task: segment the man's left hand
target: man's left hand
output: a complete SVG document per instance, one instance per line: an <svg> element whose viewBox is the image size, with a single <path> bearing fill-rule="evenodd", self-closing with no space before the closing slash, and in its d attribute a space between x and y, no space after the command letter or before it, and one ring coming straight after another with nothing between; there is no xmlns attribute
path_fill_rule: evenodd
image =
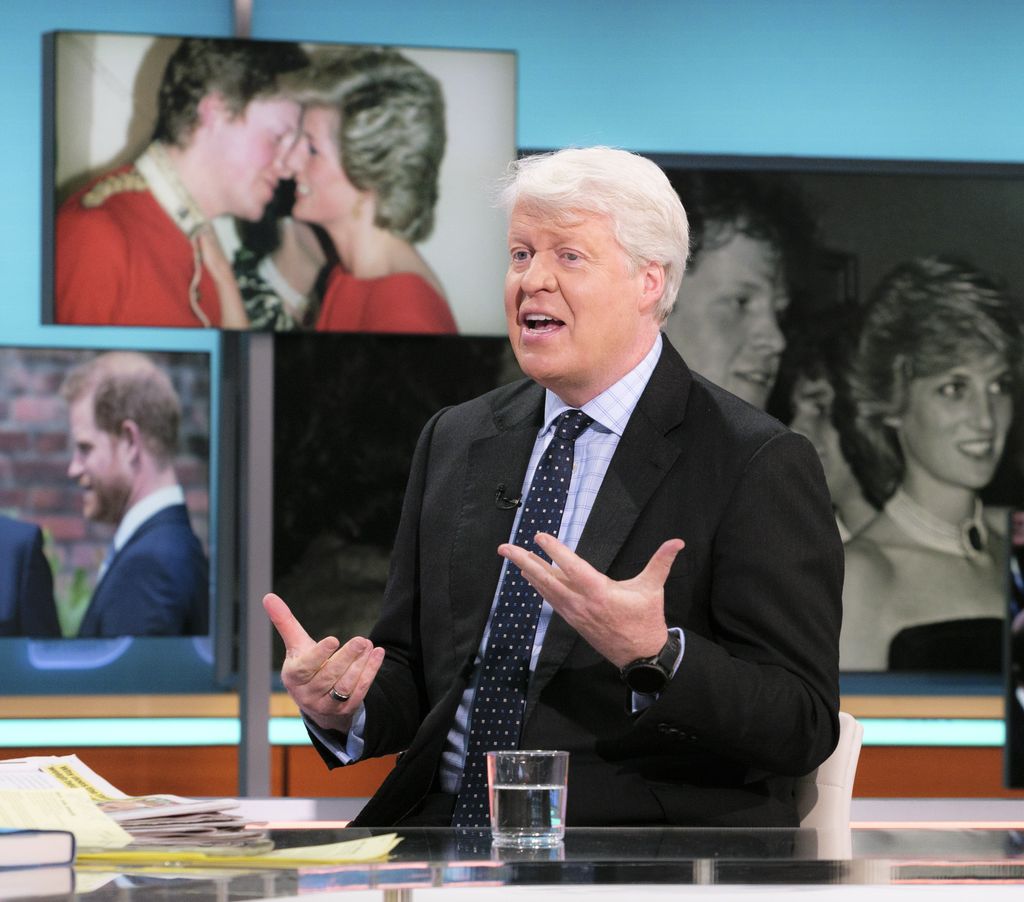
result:
<svg viewBox="0 0 1024 902"><path fill-rule="evenodd" d="M557 612L598 652L619 668L638 658L656 655L666 642L667 628L664 612L664 585L675 557L686 544L680 539L671 539L661 545L641 572L630 580L614 581L598 571L550 534L537 533L537 545L551 558L552 564L535 554L515 545L506 543L499 546L498 553L520 568L525 578Z"/></svg>

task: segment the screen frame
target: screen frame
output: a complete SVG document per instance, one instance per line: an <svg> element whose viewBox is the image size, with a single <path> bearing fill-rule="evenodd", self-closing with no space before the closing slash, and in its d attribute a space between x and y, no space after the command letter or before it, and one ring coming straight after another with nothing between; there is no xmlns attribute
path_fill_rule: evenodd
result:
<svg viewBox="0 0 1024 902"><path fill-rule="evenodd" d="M492 309L478 303L481 287L490 285L495 297L500 298L505 261L503 216L488 197L487 187L496 183L516 150L518 79L518 53L508 49L384 43L377 45L397 50L437 77L445 91L447 139L439 177L439 195L433 232L416 246L444 286L461 335L504 335L504 319L498 303ZM59 110L58 44L62 36L105 37L169 42L199 36L81 30L60 30L43 34L43 226L41 311L43 324L72 325L56 319L54 269L58 200L64 186L56 183L60 137ZM499 82L504 93L491 112L488 130L474 127L484 89ZM465 233L493 235L471 259L460 251ZM107 162L131 161L140 149L138 135L128 134L122 149ZM289 40L307 49L368 45L364 42ZM133 99L130 116L146 119L155 103L147 94L147 100ZM267 43L268 39L214 36L210 40ZM114 167L95 161L90 170L94 175ZM457 77L460 67L466 69L465 77Z"/></svg>
<svg viewBox="0 0 1024 902"><path fill-rule="evenodd" d="M225 378L221 353L209 348L179 346L173 341L96 341L68 342L66 329L58 341L20 342L3 348L44 352L100 353L118 350L193 357L206 360L204 373L208 381L208 447L205 479L209 502L207 514L210 603L209 632L202 636L136 636L105 639L0 637L0 680L9 696L42 695L123 694L127 685L146 694L222 692L233 684L237 669L234 632L235 610L234 512L230 508L234 470L231 433L237 405L229 403L231 379Z"/></svg>
<svg viewBox="0 0 1024 902"><path fill-rule="evenodd" d="M651 160L664 170L697 170L775 173L900 176L965 177L996 181L1006 179L1018 180L1024 186L1024 163L953 160L841 157L821 157L790 155L717 154L671 152L650 152L638 150L641 155ZM966 699L1003 697L1006 676L995 673L903 672L885 671L844 671L839 675L843 699L853 696L878 699L898 716L932 716L926 699L947 696L962 696ZM520 147L519 157L557 150L549 147ZM918 709L913 701L919 697L923 704Z"/></svg>

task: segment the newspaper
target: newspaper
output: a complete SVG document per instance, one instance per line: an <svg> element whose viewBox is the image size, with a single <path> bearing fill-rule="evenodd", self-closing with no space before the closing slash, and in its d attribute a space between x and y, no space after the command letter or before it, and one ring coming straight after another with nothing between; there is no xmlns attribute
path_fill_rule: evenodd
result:
<svg viewBox="0 0 1024 902"><path fill-rule="evenodd" d="M38 756L0 760L0 792L34 790L82 790L97 808L123 827L131 836L133 846L165 845L207 847L211 846L269 848L270 844L266 831L245 829L244 819L228 812L239 805L236 799L194 799L171 795L129 796L88 767L76 754L61 756Z"/></svg>
<svg viewBox="0 0 1024 902"><path fill-rule="evenodd" d="M117 850L132 843L132 836L95 806L83 789L41 788L21 789L5 788L0 791L0 826L13 828L45 830L54 829L68 830L74 834L78 849Z"/></svg>

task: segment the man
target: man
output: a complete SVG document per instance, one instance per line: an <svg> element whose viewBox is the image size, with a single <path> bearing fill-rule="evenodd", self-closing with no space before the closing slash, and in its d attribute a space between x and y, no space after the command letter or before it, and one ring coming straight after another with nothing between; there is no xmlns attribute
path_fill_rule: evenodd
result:
<svg viewBox="0 0 1024 902"><path fill-rule="evenodd" d="M83 489L83 513L94 521L117 525L110 548L98 575L98 581L78 632L79 637L109 637L125 635L202 635L208 632L208 561L190 524L183 491L177 480L173 462L178 438L181 405L168 376L143 354L112 351L92 359L68 373L61 392L68 403L73 453L67 474Z"/></svg>
<svg viewBox="0 0 1024 902"><path fill-rule="evenodd" d="M59 323L245 328L249 325L231 267L209 223L214 217L225 215L258 221L286 170L285 158L298 134L300 105L277 92L277 75L302 66L307 58L297 45L289 43L185 39L169 59L158 94L158 117L153 142L134 164L109 173L69 198L58 212L55 243L55 320Z"/></svg>
<svg viewBox="0 0 1024 902"><path fill-rule="evenodd" d="M54 598L52 572L43 551L42 533L38 526L0 515L0 636L22 636L46 638L60 637L61 633Z"/></svg>
<svg viewBox="0 0 1024 902"><path fill-rule="evenodd" d="M491 647L507 643L508 583L528 609L520 572L545 600L526 659L525 706L513 699L508 715L522 720L516 745L571 752L567 824L794 825L792 778L811 770L829 754L837 741L838 661L842 552L819 463L809 442L690 371L659 331L676 296L687 252L686 214L666 178L652 162L622 151L595 147L527 158L516 163L504 196L510 219L505 305L511 344L528 379L435 415L421 436L413 463L381 618L369 638L311 640L275 594L263 601L287 647L282 675L328 765L405 749L396 767L356 820L356 824L471 823L460 816L484 746L473 723L483 709L476 694L492 677ZM551 430L566 414L593 418L577 438L559 536L532 534L536 494L558 482L545 462L572 441ZM534 542L557 566L522 546Z"/></svg>
<svg viewBox="0 0 1024 902"><path fill-rule="evenodd" d="M665 332L696 372L764 410L775 382L780 357L787 343L779 322L792 301L795 268L806 263L814 227L797 196L786 181L745 173L716 172L677 172L672 181L689 214L692 232L692 257L689 274L681 289L681 296L665 326Z"/></svg>

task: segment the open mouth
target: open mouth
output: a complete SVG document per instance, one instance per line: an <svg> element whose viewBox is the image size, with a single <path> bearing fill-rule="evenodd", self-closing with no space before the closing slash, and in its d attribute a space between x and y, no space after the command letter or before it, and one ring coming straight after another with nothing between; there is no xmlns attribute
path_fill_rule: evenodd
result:
<svg viewBox="0 0 1024 902"><path fill-rule="evenodd" d="M994 454L994 441L979 439L960 443L959 447L962 453L970 457L978 459L988 459Z"/></svg>
<svg viewBox="0 0 1024 902"><path fill-rule="evenodd" d="M773 382L775 377L774 371L758 370L754 371L739 371L734 374L742 380L762 388L770 386Z"/></svg>
<svg viewBox="0 0 1024 902"><path fill-rule="evenodd" d="M564 325L563 321L541 314L527 314L524 319L524 323L527 331L536 334L544 333L553 331Z"/></svg>

